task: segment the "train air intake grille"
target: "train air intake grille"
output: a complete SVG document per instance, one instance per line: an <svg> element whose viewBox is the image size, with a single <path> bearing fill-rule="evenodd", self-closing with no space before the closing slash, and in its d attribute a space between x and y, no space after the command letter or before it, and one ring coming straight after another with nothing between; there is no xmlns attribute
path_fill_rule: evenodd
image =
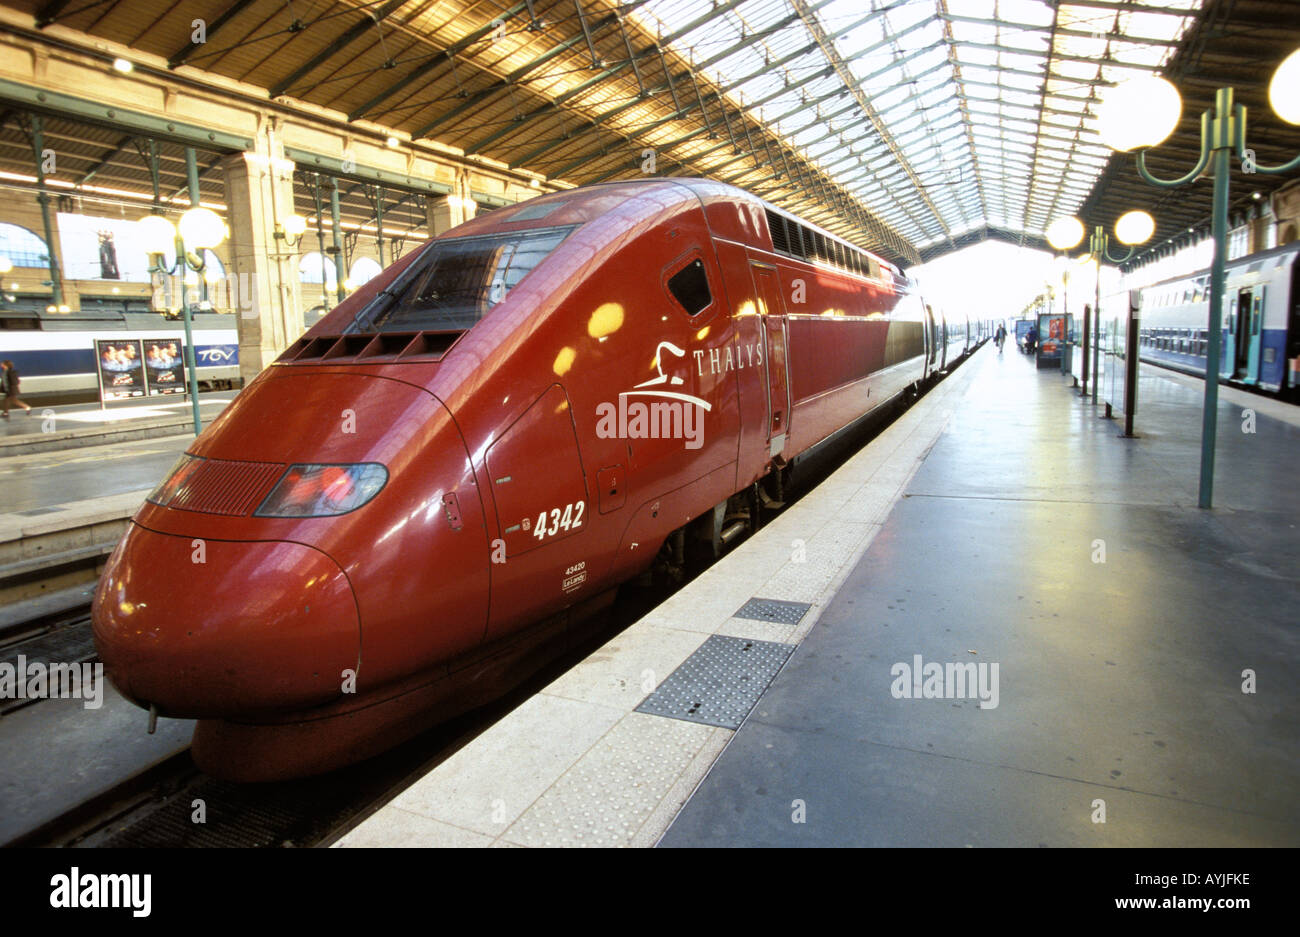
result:
<svg viewBox="0 0 1300 937"><path fill-rule="evenodd" d="M209 459L201 466L167 505L171 508L220 515L245 516L251 513L266 496L285 470L285 464L218 460Z"/></svg>

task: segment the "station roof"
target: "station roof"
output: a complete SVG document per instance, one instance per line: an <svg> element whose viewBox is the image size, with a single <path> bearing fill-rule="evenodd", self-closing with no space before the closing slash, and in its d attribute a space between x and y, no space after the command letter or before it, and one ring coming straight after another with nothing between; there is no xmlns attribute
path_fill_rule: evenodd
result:
<svg viewBox="0 0 1300 937"><path fill-rule="evenodd" d="M718 178L744 187L904 266L989 237L1042 246L1042 232L1056 215L1080 213L1086 222L1107 224L1129 207L1149 207L1158 220L1157 239L1170 237L1209 219L1208 184L1170 195L1138 181L1131 155L1112 155L1094 131L1100 91L1125 77L1154 72L1170 76L1186 99L1182 126L1148 163L1157 173L1180 174L1192 165L1200 115L1220 84L1233 83L1248 105L1261 162L1281 162L1298 151L1300 134L1272 116L1263 94L1273 68L1300 40L1294 0L630 0L195 0L162 6L154 0L1 0L32 16L38 30L56 23L163 58L172 69L198 69L318 105L418 139L429 139L571 184L642 175L651 149L654 173ZM1256 175L1235 188L1244 198L1279 181ZM190 41L195 18L206 23L206 43ZM112 164L117 140L104 139L99 156Z"/></svg>

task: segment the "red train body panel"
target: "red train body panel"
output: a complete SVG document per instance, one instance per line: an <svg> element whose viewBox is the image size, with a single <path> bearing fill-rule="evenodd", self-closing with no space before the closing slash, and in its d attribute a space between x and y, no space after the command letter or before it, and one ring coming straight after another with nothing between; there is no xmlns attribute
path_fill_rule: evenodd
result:
<svg viewBox="0 0 1300 937"><path fill-rule="evenodd" d="M550 194L470 221L404 257L325 317L248 387L188 451L192 458L141 508L103 575L93 612L97 644L113 681L128 697L165 715L200 718L194 757L210 772L251 779L323 770L373 751L443 715L489 698L575 607L603 602L614 587L648 568L670 535L694 523L945 364L976 340L964 321L960 346L891 266L730 186L698 180L646 180Z"/></svg>

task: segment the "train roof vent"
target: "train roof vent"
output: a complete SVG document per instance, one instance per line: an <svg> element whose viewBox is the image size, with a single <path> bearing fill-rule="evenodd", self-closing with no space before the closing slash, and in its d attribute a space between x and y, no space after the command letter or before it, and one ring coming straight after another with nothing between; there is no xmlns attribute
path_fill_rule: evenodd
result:
<svg viewBox="0 0 1300 937"><path fill-rule="evenodd" d="M790 226L790 239L791 251L794 255L806 259L808 254L808 233L802 225L793 222Z"/></svg>
<svg viewBox="0 0 1300 937"><path fill-rule="evenodd" d="M377 363L440 358L466 330L444 330L440 331L414 331L330 336L302 337L287 349L279 360L284 363L345 363L354 362Z"/></svg>
<svg viewBox="0 0 1300 937"><path fill-rule="evenodd" d="M771 237L775 250L785 253L790 253L789 239L786 232L785 219L769 209L765 209Z"/></svg>

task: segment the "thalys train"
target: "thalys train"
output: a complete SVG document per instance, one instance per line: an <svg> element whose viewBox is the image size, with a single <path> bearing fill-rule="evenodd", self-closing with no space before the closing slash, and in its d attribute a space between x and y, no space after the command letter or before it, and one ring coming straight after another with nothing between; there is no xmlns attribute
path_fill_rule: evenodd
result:
<svg viewBox="0 0 1300 937"><path fill-rule="evenodd" d="M159 715L198 719L192 752L201 769L223 778L257 780L317 773L367 756L514 686L620 584L655 567L720 551L780 498L791 469L877 409L952 365L988 335L990 325L934 312L893 265L736 188L705 180L661 179L603 184L544 196L469 221L406 255L323 318L257 377L198 439L138 512L107 564L92 607L96 643L112 681L129 699Z"/></svg>
<svg viewBox="0 0 1300 937"><path fill-rule="evenodd" d="M1300 391L1300 244L1294 243L1233 260L1226 265L1224 304L1221 313L1221 354L1219 365L1220 380L1295 399ZM1207 357L1210 274L1209 269L1150 285L1141 291L1139 343L1141 359L1204 377ZM1120 297L1118 311L1126 315L1126 298Z"/></svg>

